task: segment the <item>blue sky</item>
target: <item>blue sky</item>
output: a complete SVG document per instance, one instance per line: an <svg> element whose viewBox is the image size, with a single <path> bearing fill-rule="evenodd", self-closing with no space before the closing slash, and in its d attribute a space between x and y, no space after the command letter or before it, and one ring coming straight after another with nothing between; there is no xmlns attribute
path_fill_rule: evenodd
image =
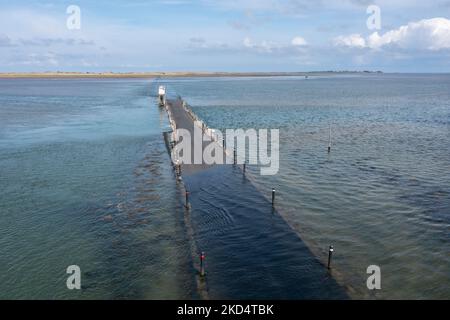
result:
<svg viewBox="0 0 450 320"><path fill-rule="evenodd" d="M417 0L341 0L331 1L283 0L161 0L33 1L0 1L0 71L114 71L118 72L135 71L299 71L344 70L380 70L388 72L450 72L450 0L421 1ZM81 28L74 30L67 29L66 22L70 15L65 11L69 5L77 5L81 11ZM366 22L371 15L366 8L375 4L380 10L380 29L368 28Z"/></svg>

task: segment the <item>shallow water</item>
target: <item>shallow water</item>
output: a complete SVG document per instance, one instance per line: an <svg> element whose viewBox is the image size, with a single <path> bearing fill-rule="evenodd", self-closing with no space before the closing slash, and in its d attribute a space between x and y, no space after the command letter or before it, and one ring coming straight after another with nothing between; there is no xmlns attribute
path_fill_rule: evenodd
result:
<svg viewBox="0 0 450 320"><path fill-rule="evenodd" d="M249 168L259 189L268 196L272 187L277 189L278 210L319 258L325 263L329 244L334 244L333 273L340 283L348 288L350 295L357 298L435 298L442 299L450 297L450 156L450 75L370 75L362 76L304 78L180 79L165 81L171 92L181 95L210 127L221 129L230 128L280 128L280 171L275 177L259 176L259 168ZM372 264L380 266L382 274L382 291L369 291L366 286L366 268ZM328 138L330 124L332 129L332 152L327 154Z"/></svg>
<svg viewBox="0 0 450 320"><path fill-rule="evenodd" d="M271 216L265 210L267 203L258 203L253 216L242 209L255 194L243 192L231 200L221 190L233 191L236 185L220 179L230 175L219 170L196 182L202 192L191 197L198 210L192 212L193 239L188 239L182 205L161 132L167 129L166 115L157 108L155 95L157 83L151 80L22 80L0 80L0 276L0 298L197 298L190 246L192 240L207 251L210 297L259 297L302 298L326 297L314 272L308 278L308 270L317 265L312 259L304 266L297 251L303 242L288 241L292 235L278 219L273 219L274 230L266 229ZM259 168L250 166L251 179L264 195L269 196L271 187L277 188L277 210L321 261L326 262L328 244L334 244L333 275L355 298L448 298L450 294L450 236L450 156L450 77L443 75L374 75L361 77L275 78L178 79L165 81L171 95L180 94L191 104L195 112L213 128L280 128L280 173L274 177L259 176ZM366 267L371 264L380 265L382 272L382 291L372 292L366 289ZM67 265L78 264L82 271L82 291L68 291L65 286ZM229 272L241 266L262 266L257 274L240 273L238 278ZM332 153L326 153L330 123L333 135ZM280 240L252 249L251 245L274 237ZM301 279L307 291L287 285ZM282 277L271 271L284 261ZM235 240L248 237L249 246ZM204 186L212 177L219 183ZM263 255L275 247L283 250Z"/></svg>
<svg viewBox="0 0 450 320"><path fill-rule="evenodd" d="M184 183L189 188L191 208L189 214L196 244L198 249L206 252L206 278L209 297L213 299L348 299L344 288L338 285L326 268L311 252L292 229L283 220L265 197L259 192L243 173L239 166L223 165L201 170L193 174L184 174Z"/></svg>
<svg viewBox="0 0 450 320"><path fill-rule="evenodd" d="M73 298L92 299L134 298L138 299L191 298L196 296L189 245L185 231L183 212L176 200L179 196L161 132L167 127L166 115L157 108L151 80L0 80L0 188L2 192L0 204L0 298L63 299ZM66 289L66 267L73 264L80 266L82 273L82 291Z"/></svg>

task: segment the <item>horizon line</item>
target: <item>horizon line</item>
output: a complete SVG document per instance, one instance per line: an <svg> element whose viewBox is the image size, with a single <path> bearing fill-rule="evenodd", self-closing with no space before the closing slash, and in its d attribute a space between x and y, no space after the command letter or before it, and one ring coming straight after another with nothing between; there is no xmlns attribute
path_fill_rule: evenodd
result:
<svg viewBox="0 0 450 320"><path fill-rule="evenodd" d="M188 77L197 76L202 77L227 76L231 77L272 76L302 76L326 74L411 74L440 74L438 75L450 74L450 72L391 72L364 70L360 71L354 70L328 70L324 71L241 71L151 71L123 72L109 71L101 72L79 71L35 71L13 72L0 72L0 78L22 78L33 77L37 78L41 77L45 78L46 77Z"/></svg>

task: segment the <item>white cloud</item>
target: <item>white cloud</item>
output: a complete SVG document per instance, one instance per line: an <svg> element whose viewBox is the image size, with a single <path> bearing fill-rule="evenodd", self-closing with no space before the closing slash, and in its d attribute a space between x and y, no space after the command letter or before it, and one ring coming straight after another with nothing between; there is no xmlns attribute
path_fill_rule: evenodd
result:
<svg viewBox="0 0 450 320"><path fill-rule="evenodd" d="M264 40L259 43L254 43L250 38L246 37L243 41L243 44L245 48L249 49L253 49L257 51L257 52L266 53L271 53L275 51L279 51L282 47L278 44L270 41Z"/></svg>
<svg viewBox="0 0 450 320"><path fill-rule="evenodd" d="M344 36L340 36L335 38L333 43L337 46L341 46L358 48L362 48L366 47L366 40L359 34L350 34L352 35Z"/></svg>
<svg viewBox="0 0 450 320"><path fill-rule="evenodd" d="M243 43L244 47L249 48L253 47L253 44L250 38L246 37L243 41Z"/></svg>
<svg viewBox="0 0 450 320"><path fill-rule="evenodd" d="M307 43L305 39L301 37L296 37L291 40L291 42L286 43L282 43L271 41L263 40L259 42L255 42L248 37L247 37L242 41L243 47L247 50L251 50L258 53L270 54L287 55L291 55L295 56L301 53L305 53L308 48L306 47Z"/></svg>
<svg viewBox="0 0 450 320"><path fill-rule="evenodd" d="M398 29L390 31L380 36L377 32L373 33L368 39L368 45L372 48L379 48L386 45L395 44L403 48L418 48L432 50L437 50L450 48L450 20L443 18L433 18L435 19L422 20L418 22L412 22L405 26L402 26Z"/></svg>
<svg viewBox="0 0 450 320"><path fill-rule="evenodd" d="M291 44L294 46L303 46L307 45L307 43L305 39L303 37L297 36L292 39Z"/></svg>
<svg viewBox="0 0 450 320"><path fill-rule="evenodd" d="M444 49L450 49L450 20L443 18L434 18L421 20L417 22L411 22L406 25L402 26L397 29L391 30L381 35L375 32L365 38L359 34L354 34L346 36L340 36L334 39L334 45L339 46L358 48L380 49L389 46L403 49L424 50L430 50L434 51Z"/></svg>

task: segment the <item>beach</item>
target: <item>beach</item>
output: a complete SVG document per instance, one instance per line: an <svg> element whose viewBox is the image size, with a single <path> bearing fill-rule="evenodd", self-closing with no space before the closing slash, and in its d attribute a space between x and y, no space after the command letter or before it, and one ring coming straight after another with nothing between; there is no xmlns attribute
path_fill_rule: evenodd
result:
<svg viewBox="0 0 450 320"><path fill-rule="evenodd" d="M127 72L123 73L117 72L34 72L12 73L0 73L0 78L83 78L178 78L201 77L272 77L295 76L309 76L340 75L344 74L379 73L377 72L361 72L343 71L341 72L321 71L315 72Z"/></svg>

